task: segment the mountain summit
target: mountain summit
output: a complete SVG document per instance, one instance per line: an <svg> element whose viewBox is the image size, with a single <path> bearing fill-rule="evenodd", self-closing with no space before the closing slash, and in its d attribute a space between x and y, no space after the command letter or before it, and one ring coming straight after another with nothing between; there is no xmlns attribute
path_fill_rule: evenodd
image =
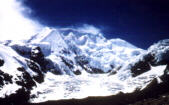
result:
<svg viewBox="0 0 169 105"><path fill-rule="evenodd" d="M102 68L102 70L100 71L106 72L110 71L112 68L118 67L123 65L129 61L131 57L137 56L143 52L145 51L121 39L113 39L107 40L101 33L97 33L95 34L83 32L73 29L68 28L66 29L55 29L45 28L42 32L34 36L32 36L32 38L28 40L29 44L35 45L37 44L41 44L42 49L44 49L43 43L45 43L49 46L50 54L46 54L52 60L56 59L56 56L62 56L65 58L70 59L76 66L76 59L74 58L82 57L82 55L84 59L88 60L88 65L93 67L94 68L98 69Z"/></svg>

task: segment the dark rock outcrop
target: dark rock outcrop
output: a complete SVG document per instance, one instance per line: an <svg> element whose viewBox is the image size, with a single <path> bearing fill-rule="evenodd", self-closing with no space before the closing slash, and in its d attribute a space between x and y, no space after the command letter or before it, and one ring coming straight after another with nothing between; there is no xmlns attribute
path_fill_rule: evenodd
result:
<svg viewBox="0 0 169 105"><path fill-rule="evenodd" d="M74 67L74 65L73 61L70 60L64 57L60 56L60 57L62 60L62 62L65 62L63 63L71 69L75 68Z"/></svg>
<svg viewBox="0 0 169 105"><path fill-rule="evenodd" d="M30 58L32 60L28 60L30 61L26 64L31 65L29 67L39 74L40 77L43 77L43 73L49 72L48 71L53 73L56 74L62 74L58 68L56 67L55 66L53 62L49 59L45 58L45 57L40 47L38 46L34 46L36 47L33 47L31 51ZM31 67L30 67L32 64L33 68ZM42 80L41 82L43 82Z"/></svg>
<svg viewBox="0 0 169 105"><path fill-rule="evenodd" d="M28 104L28 102L30 98L30 91L25 90L25 88L20 88L20 89L15 92L17 93L14 93L9 96L5 96L5 98L0 98L0 104L3 105L24 105Z"/></svg>
<svg viewBox="0 0 169 105"><path fill-rule="evenodd" d="M92 67L89 63L90 60L91 59L85 56L76 56L75 59L77 64L81 66L83 69L89 73L104 73L103 70L102 70L99 68Z"/></svg>
<svg viewBox="0 0 169 105"><path fill-rule="evenodd" d="M8 84L13 83L12 78L14 77L12 75L5 73L1 70L0 71L0 88L1 88L6 84Z"/></svg>
<svg viewBox="0 0 169 105"><path fill-rule="evenodd" d="M76 75L80 75L81 73L81 71L80 70L76 70L74 66L75 65L72 60L66 58L62 56L60 56L61 59L64 64Z"/></svg>
<svg viewBox="0 0 169 105"><path fill-rule="evenodd" d="M34 46L31 50L30 59L34 61L35 62L36 62L40 65L41 69L43 72L47 72L46 69L45 65L45 61L44 54L42 52L40 47L36 46L35 48Z"/></svg>
<svg viewBox="0 0 169 105"><path fill-rule="evenodd" d="M42 83L44 80L44 76L41 70L41 67L39 66L40 65L35 62L31 60L26 60L27 62L28 67L36 73L37 73L37 75L33 77L38 83Z"/></svg>
<svg viewBox="0 0 169 105"><path fill-rule="evenodd" d="M0 60L0 67L4 65L4 61L1 57Z"/></svg>
<svg viewBox="0 0 169 105"><path fill-rule="evenodd" d="M29 91L34 87L32 86L36 86L36 84L33 79L30 75L23 67L20 67L16 69L21 72L22 72L22 77L20 76L17 77L21 80L17 80L16 83L16 84L21 86L27 90L28 91Z"/></svg>
<svg viewBox="0 0 169 105"><path fill-rule="evenodd" d="M144 61L139 61L135 63L131 68L132 76L134 77L142 73L150 70L151 68L151 67L149 63L150 62Z"/></svg>
<svg viewBox="0 0 169 105"><path fill-rule="evenodd" d="M16 93L12 93L9 95L5 95L5 96L3 99L1 96L0 100L0 104L3 105L22 105L28 103L28 101L30 98L30 91L32 90L33 86L36 86L36 84L32 77L31 76L23 67L20 67L16 69L21 73L21 75L17 75L17 77L13 77L12 75L5 73L4 72L0 70L0 89L5 88L2 86L10 84L17 84L17 85L22 87L20 88L19 88L14 92Z"/></svg>
<svg viewBox="0 0 169 105"><path fill-rule="evenodd" d="M76 56L75 59L77 63L78 64L83 67L85 65L89 63L89 58L88 58L85 56Z"/></svg>

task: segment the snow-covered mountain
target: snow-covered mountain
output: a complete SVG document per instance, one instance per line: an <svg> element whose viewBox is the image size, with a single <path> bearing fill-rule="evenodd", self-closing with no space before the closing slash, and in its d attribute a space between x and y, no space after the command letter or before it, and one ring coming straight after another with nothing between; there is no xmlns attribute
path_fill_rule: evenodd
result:
<svg viewBox="0 0 169 105"><path fill-rule="evenodd" d="M52 61L57 63L59 67L64 74L64 72L68 73L63 69L71 69L69 68L63 68L66 66L62 63L63 59L69 63L71 63L68 65L73 65L72 70L67 70L70 71L75 71L78 69L83 70L81 69L85 69L89 72L94 72L93 70L89 70L89 68L94 69L95 69L95 72L108 72L125 64L132 58L138 56L139 54L144 52L144 50L140 49L121 39L115 39L107 40L101 33L95 34L79 32L75 30L69 29L55 29L45 28L42 32L36 35L31 37L25 44L24 46L39 46L42 50L46 57ZM82 59L84 64L85 63L86 63L83 67L78 65L83 65L77 63L82 63L78 61ZM15 46L18 44L11 44L8 46Z"/></svg>
<svg viewBox="0 0 169 105"><path fill-rule="evenodd" d="M17 104L22 104L27 101L36 102L41 102L49 100L54 100L76 98L82 98L90 96L102 96L113 95L121 92L125 93L132 92L136 89L144 89L152 80L156 78L160 81L163 81L159 78L169 74L167 74L169 58L169 40L165 40L161 41L156 44L152 45L148 50L144 50L137 47L121 39L107 39L100 33L92 33L69 28L56 29L50 28L44 28L40 33L33 35L30 39L26 40L18 41L13 41L9 40L0 43L0 101L3 104L8 104L12 103ZM17 102L16 103L16 99L22 98L25 101Z"/></svg>

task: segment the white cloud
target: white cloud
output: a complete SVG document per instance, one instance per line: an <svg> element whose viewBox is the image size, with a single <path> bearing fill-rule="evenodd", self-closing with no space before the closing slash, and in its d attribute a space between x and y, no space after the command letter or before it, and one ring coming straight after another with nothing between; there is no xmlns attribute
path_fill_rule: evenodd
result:
<svg viewBox="0 0 169 105"><path fill-rule="evenodd" d="M78 28L78 32L79 31L83 33L87 33L96 34L100 33L100 29L97 28L91 25L88 25L86 24L82 26L83 27Z"/></svg>
<svg viewBox="0 0 169 105"><path fill-rule="evenodd" d="M78 26L71 26L66 28L60 27L55 27L56 29L64 31L65 29L65 31L68 30L76 31L81 33L85 33L96 34L94 35L101 33L101 30L98 28L92 25L85 24L81 26L76 27Z"/></svg>
<svg viewBox="0 0 169 105"><path fill-rule="evenodd" d="M0 0L0 41L5 40L16 40L27 39L31 37L33 35L39 32L44 26L40 25L38 22L34 21L23 15L23 12L26 11L27 13L31 13L31 10L23 6L22 3L17 0ZM97 28L91 25L88 25L86 24L81 27L74 28L75 30L83 33L87 33L96 34L100 33L100 29Z"/></svg>
<svg viewBox="0 0 169 105"><path fill-rule="evenodd" d="M32 20L25 17L22 13L26 8L22 6L21 2L19 2L15 0L0 0L0 40L6 40L8 39L17 40L29 38L32 35L37 33L42 27L40 24Z"/></svg>

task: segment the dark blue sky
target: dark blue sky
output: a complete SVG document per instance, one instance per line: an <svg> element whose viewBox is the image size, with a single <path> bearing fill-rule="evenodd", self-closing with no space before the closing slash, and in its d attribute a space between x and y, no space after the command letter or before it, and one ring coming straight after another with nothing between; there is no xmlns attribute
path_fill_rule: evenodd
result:
<svg viewBox="0 0 169 105"><path fill-rule="evenodd" d="M58 26L62 27L75 26L80 26L86 24L93 25L103 30L104 35L108 38L121 38L137 46L142 48L146 48L155 42L159 40L169 38L169 0L24 0L24 5L25 5L31 8L33 12L29 16L34 19L39 21L41 24L53 27Z"/></svg>

